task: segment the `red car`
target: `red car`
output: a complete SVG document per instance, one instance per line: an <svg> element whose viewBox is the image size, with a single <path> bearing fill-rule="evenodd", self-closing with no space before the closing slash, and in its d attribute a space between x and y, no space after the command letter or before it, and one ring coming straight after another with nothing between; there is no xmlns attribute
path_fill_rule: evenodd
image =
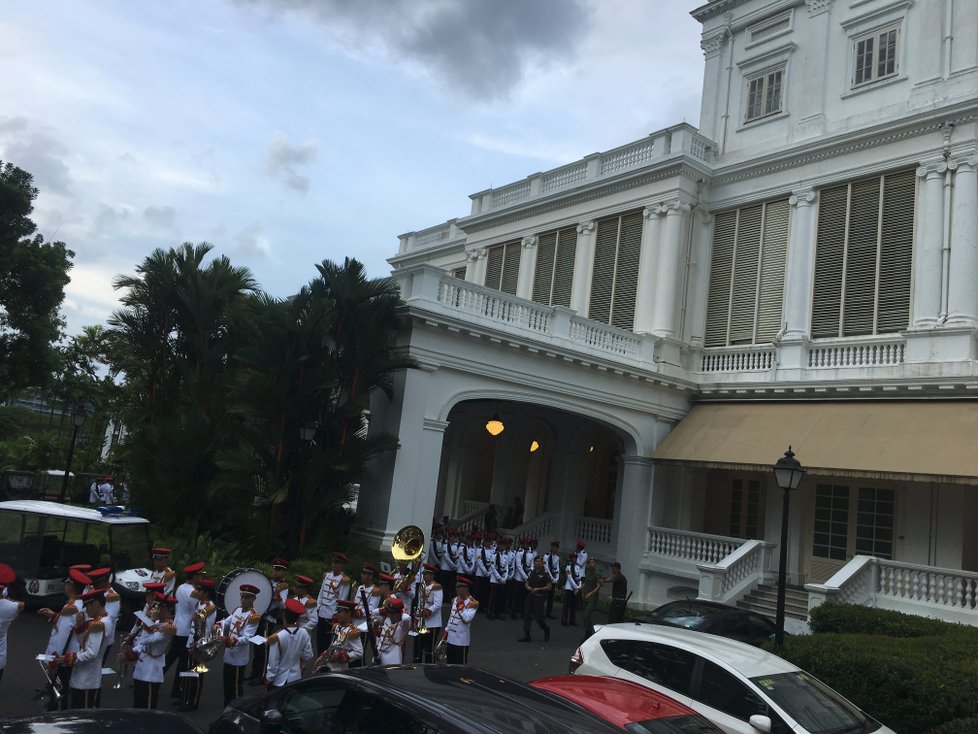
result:
<svg viewBox="0 0 978 734"><path fill-rule="evenodd" d="M571 701L621 729L636 734L724 734L721 730L691 709L665 695L628 681L609 677L578 675L568 675L543 678L530 682L530 686L552 693Z"/></svg>

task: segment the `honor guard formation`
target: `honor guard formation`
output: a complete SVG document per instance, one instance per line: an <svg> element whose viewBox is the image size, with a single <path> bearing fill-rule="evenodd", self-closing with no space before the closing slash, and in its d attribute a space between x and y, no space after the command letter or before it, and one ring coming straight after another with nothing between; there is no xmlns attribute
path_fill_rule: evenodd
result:
<svg viewBox="0 0 978 734"><path fill-rule="evenodd" d="M390 574L364 562L355 582L347 572L348 556L335 551L320 581L291 571L288 559L273 558L271 577L253 568L237 568L217 582L208 577L205 562L188 563L179 574L172 569L171 549L155 546L143 606L120 623L122 606L119 594L111 588L112 569L80 565L69 568L64 582L65 606L37 610L51 625L46 649L35 657L45 679L38 696L48 710L99 708L104 675L114 677L113 689L132 688L132 708L157 708L167 675L171 675L169 698L178 711L197 710L206 678L219 653L223 655L221 677L224 704L244 694L246 684L275 689L314 673L371 665L442 662L468 664L474 622L480 613L485 620L522 619L520 642L529 642L534 625L549 642L555 599L561 600L561 625L576 626L580 606L584 639L592 633L592 616L603 584L612 584L610 621L623 621L628 587L618 563L611 564L611 577L602 579L582 540L570 554L562 556L558 539L551 542L547 553L538 554L536 537L514 539L491 532L461 534L456 527L435 525L429 545L417 526L407 526L394 535L392 553L396 566ZM6 641L9 625L24 608L24 602L8 598L8 588L17 579L11 567L0 562L0 682L7 662Z"/></svg>

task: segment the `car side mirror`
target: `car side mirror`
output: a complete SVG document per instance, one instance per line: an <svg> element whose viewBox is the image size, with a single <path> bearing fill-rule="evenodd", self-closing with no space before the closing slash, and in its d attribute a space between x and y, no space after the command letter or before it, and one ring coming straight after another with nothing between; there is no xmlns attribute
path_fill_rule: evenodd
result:
<svg viewBox="0 0 978 734"><path fill-rule="evenodd" d="M755 714L750 717L749 722L751 727L762 734L770 734L772 727L772 720L766 715Z"/></svg>
<svg viewBox="0 0 978 734"><path fill-rule="evenodd" d="M276 709L270 709L263 712L260 717L260 723L259 728L260 734L279 734L282 730L282 723L283 717L281 712Z"/></svg>

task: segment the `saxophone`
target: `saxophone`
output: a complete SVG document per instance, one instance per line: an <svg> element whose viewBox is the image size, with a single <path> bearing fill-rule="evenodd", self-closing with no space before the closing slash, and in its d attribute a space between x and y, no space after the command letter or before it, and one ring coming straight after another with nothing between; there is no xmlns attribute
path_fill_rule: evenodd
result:
<svg viewBox="0 0 978 734"><path fill-rule="evenodd" d="M312 669L312 673L315 674L329 670L329 664L333 662L335 655L345 643L349 634L349 626L338 631L339 623L333 624L333 640L329 646L316 660Z"/></svg>
<svg viewBox="0 0 978 734"><path fill-rule="evenodd" d="M121 632L116 642L118 650L116 661L117 675L117 679L112 688L117 690L122 688L125 680L128 676L130 671L130 658L132 654L131 636Z"/></svg>

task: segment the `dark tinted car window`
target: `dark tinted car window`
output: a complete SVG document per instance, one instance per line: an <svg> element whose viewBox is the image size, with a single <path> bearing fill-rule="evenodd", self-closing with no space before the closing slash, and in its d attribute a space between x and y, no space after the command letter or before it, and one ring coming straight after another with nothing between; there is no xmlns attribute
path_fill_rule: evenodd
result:
<svg viewBox="0 0 978 734"><path fill-rule="evenodd" d="M321 732L329 731L345 734L437 734L440 730L433 724L427 723L418 719L410 713L385 702L377 697L359 692L350 692L345 697L336 714L335 722L331 728L317 730Z"/></svg>
<svg viewBox="0 0 978 734"><path fill-rule="evenodd" d="M287 697L280 709L283 715L284 730L292 734L311 734L334 730L337 720L337 713L348 692L341 688L319 685L321 686L306 686L289 689Z"/></svg>
<svg viewBox="0 0 978 734"><path fill-rule="evenodd" d="M749 621L751 628L752 635L756 638L770 639L775 634L776 628L773 622L757 614L749 613Z"/></svg>
<svg viewBox="0 0 978 734"><path fill-rule="evenodd" d="M733 675L710 661L704 661L697 700L707 705L747 722L753 714L768 714L768 707L760 697Z"/></svg>
<svg viewBox="0 0 978 734"><path fill-rule="evenodd" d="M694 664L696 659L692 653L656 643L633 640L609 640L601 640L601 646L611 662L632 673L640 676L671 690L684 694L688 693Z"/></svg>
<svg viewBox="0 0 978 734"><path fill-rule="evenodd" d="M744 615L731 613L717 617L712 625L703 629L710 633L742 641L746 641L752 639L751 631L748 626L746 617Z"/></svg>

